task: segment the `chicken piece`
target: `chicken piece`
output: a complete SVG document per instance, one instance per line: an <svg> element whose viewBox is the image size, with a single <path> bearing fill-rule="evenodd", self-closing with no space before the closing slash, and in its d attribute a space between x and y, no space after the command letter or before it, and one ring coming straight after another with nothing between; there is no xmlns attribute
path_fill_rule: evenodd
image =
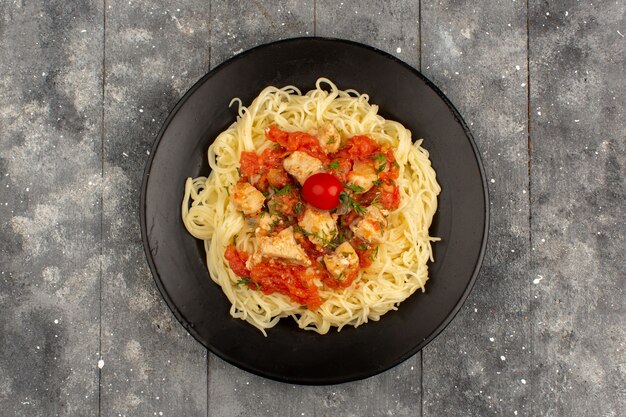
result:
<svg viewBox="0 0 626 417"><path fill-rule="evenodd" d="M306 233L310 241L319 246L325 246L338 234L336 222L337 215L331 215L329 211L323 210L319 210L313 207L307 205L303 215L298 224Z"/></svg>
<svg viewBox="0 0 626 417"><path fill-rule="evenodd" d="M284 169L295 178L302 185L308 177L323 170L323 166L322 161L303 152L299 151L296 151L283 160L283 165Z"/></svg>
<svg viewBox="0 0 626 417"><path fill-rule="evenodd" d="M341 138L338 131L332 124L329 123L318 129L317 138L319 142L321 147L325 153L332 153L336 152L339 148L341 142Z"/></svg>
<svg viewBox="0 0 626 417"><path fill-rule="evenodd" d="M283 230L275 236L261 236L257 238L257 248L254 254L250 257L246 263L246 267L250 269L264 259L271 258L279 259L285 262L306 266L311 265L311 262L304 250L296 241L293 232L293 226Z"/></svg>
<svg viewBox="0 0 626 417"><path fill-rule="evenodd" d="M389 212L380 209L375 206L371 205L367 209L362 219L355 224L350 225L350 228L356 236L370 243L381 243L384 239L385 231L388 225L385 215Z"/></svg>
<svg viewBox="0 0 626 417"><path fill-rule="evenodd" d="M334 253L323 257L325 265L328 271L334 278L339 280L358 272L359 266L359 258L356 252L348 242L344 242L336 248Z"/></svg>
<svg viewBox="0 0 626 417"><path fill-rule="evenodd" d="M282 222L280 216L264 212L260 215L258 226L255 230L255 234L257 237L261 236L265 236L269 234L272 230L274 226Z"/></svg>
<svg viewBox="0 0 626 417"><path fill-rule="evenodd" d="M248 182L240 182L231 187L230 192L232 198L231 200L237 210L241 211L247 216L255 215L262 210L265 199L263 194Z"/></svg>
<svg viewBox="0 0 626 417"><path fill-rule="evenodd" d="M363 190L359 190L359 194L367 191L373 187L374 183L378 178L375 170L372 164L358 161L354 163L352 170L348 175L348 182L353 185L361 188Z"/></svg>

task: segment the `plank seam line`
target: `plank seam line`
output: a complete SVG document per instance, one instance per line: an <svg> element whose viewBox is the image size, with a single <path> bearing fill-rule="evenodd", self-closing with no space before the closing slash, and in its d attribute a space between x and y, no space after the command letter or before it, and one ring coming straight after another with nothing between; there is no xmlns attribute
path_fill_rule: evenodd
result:
<svg viewBox="0 0 626 417"><path fill-rule="evenodd" d="M316 14L317 8L317 0L313 0L313 36L316 36L316 18L317 12Z"/></svg>
<svg viewBox="0 0 626 417"><path fill-rule="evenodd" d="M532 253L533 246L532 223L532 206L531 189L532 183L531 179L532 155L531 128L531 96L530 73L530 19L529 15L530 11L529 2L531 0L526 0L526 48L527 60L526 64L527 78L526 82L527 100L527 143L528 157L527 161L528 165L528 222L529 230L528 234L529 256L529 270L532 271ZM529 387L530 393L530 398L533 399L534 383L533 379L534 369L534 329L532 316L533 298L533 289L530 278L528 280L528 295L529 299L528 308L528 313L530 336L529 346L530 354ZM533 400L529 401L530 412L529 415L533 415Z"/></svg>
<svg viewBox="0 0 626 417"><path fill-rule="evenodd" d="M213 23L212 19L213 15L212 5L212 1L208 0L208 19L209 25L208 32L209 36L208 43L208 70L210 71L212 68L212 33ZM210 417L210 353L208 349L205 349L206 353L206 359L205 363L206 369L206 416Z"/></svg>
<svg viewBox="0 0 626 417"><path fill-rule="evenodd" d="M103 0L103 8L102 27L103 31L102 40L102 68L101 77L102 79L101 88L101 175L102 183L100 189L100 246L99 269L99 303L98 307L99 311L99 329L98 352L99 352L98 361L102 360L102 349L103 345L102 340L102 292L103 270L103 235L104 199L103 195L104 177L104 152L105 130L105 93L106 71L106 24L107 0ZM103 373L102 368L98 365L98 416L102 416L102 379Z"/></svg>
<svg viewBox="0 0 626 417"><path fill-rule="evenodd" d="M209 25L208 32L209 36L208 47L208 70L210 71L212 68L212 28L213 24L212 19L212 1L210 0L208 2L208 19Z"/></svg>
<svg viewBox="0 0 626 417"><path fill-rule="evenodd" d="M421 0L418 0L418 68L421 73L422 70L422 7Z"/></svg>
<svg viewBox="0 0 626 417"><path fill-rule="evenodd" d="M422 68L422 5L421 0L417 0L418 6L418 40L417 45L418 51L418 69L421 74ZM423 417L424 413L424 386L423 382L424 376L424 348L419 352L420 360L420 374L419 378L420 392L420 416Z"/></svg>

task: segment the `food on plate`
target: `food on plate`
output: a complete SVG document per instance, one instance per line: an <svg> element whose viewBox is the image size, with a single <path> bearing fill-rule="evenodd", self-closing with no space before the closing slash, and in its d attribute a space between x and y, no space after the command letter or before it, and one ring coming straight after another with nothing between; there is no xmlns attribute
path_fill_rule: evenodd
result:
<svg viewBox="0 0 626 417"><path fill-rule="evenodd" d="M230 315L248 321L265 333L283 317L292 317L300 328L326 334L331 327L356 326L379 318L419 289L424 290L428 275L428 260L433 261L431 243L438 240L427 233L435 213L440 188L421 140L412 143L410 131L399 123L379 116L377 105L369 103L369 97L352 90L339 90L329 79L319 78L314 89L304 94L294 86L265 88L247 108L239 101L238 119L216 138L208 151L210 176L187 179L182 206L182 219L189 233L204 242L210 276L220 286L231 303Z"/></svg>

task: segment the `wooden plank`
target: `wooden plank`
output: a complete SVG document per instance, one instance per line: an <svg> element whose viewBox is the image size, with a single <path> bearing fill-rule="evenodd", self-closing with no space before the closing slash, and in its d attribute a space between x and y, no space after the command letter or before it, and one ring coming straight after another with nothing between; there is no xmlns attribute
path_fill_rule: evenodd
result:
<svg viewBox="0 0 626 417"><path fill-rule="evenodd" d="M106 1L106 21L104 183L104 247L102 281L102 346L104 365L102 372L101 409L102 416L133 415L165 415L198 416L207 415L206 350L190 336L176 320L160 297L146 263L141 241L138 218L139 189L148 152L162 123L170 110L189 87L209 69L209 4L201 0L175 5L168 1Z"/></svg>
<svg viewBox="0 0 626 417"><path fill-rule="evenodd" d="M98 413L99 295L101 134L102 8L100 1L68 3L56 1L30 1L26 2L1 2L0 7L0 228L0 407L2 416L94 415Z"/></svg>
<svg viewBox="0 0 626 417"><path fill-rule="evenodd" d="M456 106L470 126L482 155L489 184L491 214L489 243L482 271L463 309L447 329L423 351L423 415L529 415L530 354L529 295L531 280L529 276L529 229L527 99L526 9L523 1L460 2L444 0L422 2L421 18L422 32L422 71L442 89Z"/></svg>
<svg viewBox="0 0 626 417"><path fill-rule="evenodd" d="M382 374L364 380L337 385L321 386L306 386L286 384L256 376L236 368L213 355L210 358L210 393L209 416L311 416L315 417L330 416L414 416L419 414L420 400L419 369L413 361L409 360Z"/></svg>
<svg viewBox="0 0 626 417"><path fill-rule="evenodd" d="M210 356L209 377L209 416L284 415L324 416L329 415L414 415L419 412L420 402L419 371L419 356L415 357L386 373L363 381L332 386L320 387L298 386L276 382L247 373L228 364L214 356ZM247 7L235 6L230 2L212 2L213 18L217 29L212 31L212 65L220 62L213 57L226 58L238 50L247 48L272 40L304 34L313 34L313 4L286 2L274 2L256 3ZM349 28L362 27L361 35L358 39L394 53L411 63L416 63L418 59L416 47L417 21L418 11L416 6L403 5L399 2L388 2L380 15L374 2L359 5L355 2L334 3L328 2L316 2L316 35L353 38ZM369 27L383 28L389 19L396 19L408 25L411 21L414 26L392 29L384 33L384 39L367 32ZM239 21L246 21L246 26L239 26ZM269 18L275 11L279 17ZM266 33L260 41L258 33ZM341 21L342 27L337 27Z"/></svg>
<svg viewBox="0 0 626 417"><path fill-rule="evenodd" d="M269 0L263 1L211 0L211 68L239 53L258 45L282 39L301 36L310 36L314 34L313 15L313 0Z"/></svg>
<svg viewBox="0 0 626 417"><path fill-rule="evenodd" d="M626 409L624 362L626 299L624 243L626 239L624 205L624 173L626 149L624 70L626 66L625 8L622 2L584 3L562 1L550 3L531 1L529 14L532 157L531 171L533 268L532 277L534 367L532 389L533 415L622 415Z"/></svg>
<svg viewBox="0 0 626 417"><path fill-rule="evenodd" d="M316 35L321 36L335 37L352 40L373 46L391 54L417 68L419 67L419 2L394 1L358 0L344 0L339 2L331 0L319 0L316 4Z"/></svg>

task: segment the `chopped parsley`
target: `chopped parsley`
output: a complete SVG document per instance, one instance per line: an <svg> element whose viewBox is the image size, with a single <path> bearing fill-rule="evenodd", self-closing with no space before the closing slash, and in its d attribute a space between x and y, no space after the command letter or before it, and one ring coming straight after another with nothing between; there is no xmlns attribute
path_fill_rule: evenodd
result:
<svg viewBox="0 0 626 417"><path fill-rule="evenodd" d="M362 243L359 245L359 249L363 251L367 250L368 248L368 246L366 244Z"/></svg>
<svg viewBox="0 0 626 417"><path fill-rule="evenodd" d="M241 285L245 285L254 284L256 288L254 289L258 290L261 288L260 284L248 278L243 278L240 280L235 284L237 287Z"/></svg>
<svg viewBox="0 0 626 417"><path fill-rule="evenodd" d="M300 201L298 201L294 206L294 213L297 215L299 215L302 211L304 208L304 204Z"/></svg>
<svg viewBox="0 0 626 417"><path fill-rule="evenodd" d="M380 206L378 201L381 195L380 191L379 194L378 192L370 203L370 205Z"/></svg>
<svg viewBox="0 0 626 417"><path fill-rule="evenodd" d="M328 168L330 169L337 170L339 167L339 160L335 160L328 164Z"/></svg>
<svg viewBox="0 0 626 417"><path fill-rule="evenodd" d="M270 230L272 231L280 224L281 220L282 219L278 218L273 221L273 222L269 224Z"/></svg>
<svg viewBox="0 0 626 417"><path fill-rule="evenodd" d="M355 211L356 214L362 215L366 213L366 208L353 199L348 193L342 192L340 195L340 202L343 207L349 210L351 209Z"/></svg>
<svg viewBox="0 0 626 417"><path fill-rule="evenodd" d="M376 187L378 187L382 185L382 181L378 179L376 180L375 180L371 183Z"/></svg>
<svg viewBox="0 0 626 417"><path fill-rule="evenodd" d="M283 196L288 194L292 189L293 188L291 184L288 184L283 187L279 189L274 187L273 188L276 196Z"/></svg>
<svg viewBox="0 0 626 417"><path fill-rule="evenodd" d="M387 162L385 162L381 164L378 168L376 172L376 174L378 174L382 172L386 167L387 166Z"/></svg>
<svg viewBox="0 0 626 417"><path fill-rule="evenodd" d="M351 191L355 193L361 193L365 191L366 190L362 187L357 185L355 185L348 183L343 183L344 187Z"/></svg>
<svg viewBox="0 0 626 417"><path fill-rule="evenodd" d="M305 230L299 226L294 226L294 231L308 237L312 237L318 240L321 244L323 246L330 249L335 249L339 244L343 242L344 238L342 234L338 234L337 230L333 230L329 235L325 230L321 230L320 234L311 233Z"/></svg>
<svg viewBox="0 0 626 417"><path fill-rule="evenodd" d="M370 256L370 260L372 260L372 261L377 257L379 248L377 245L376 247Z"/></svg>
<svg viewBox="0 0 626 417"><path fill-rule="evenodd" d="M375 161L379 164L387 163L386 162L387 158L386 157L384 154L380 153L376 153L374 156Z"/></svg>

